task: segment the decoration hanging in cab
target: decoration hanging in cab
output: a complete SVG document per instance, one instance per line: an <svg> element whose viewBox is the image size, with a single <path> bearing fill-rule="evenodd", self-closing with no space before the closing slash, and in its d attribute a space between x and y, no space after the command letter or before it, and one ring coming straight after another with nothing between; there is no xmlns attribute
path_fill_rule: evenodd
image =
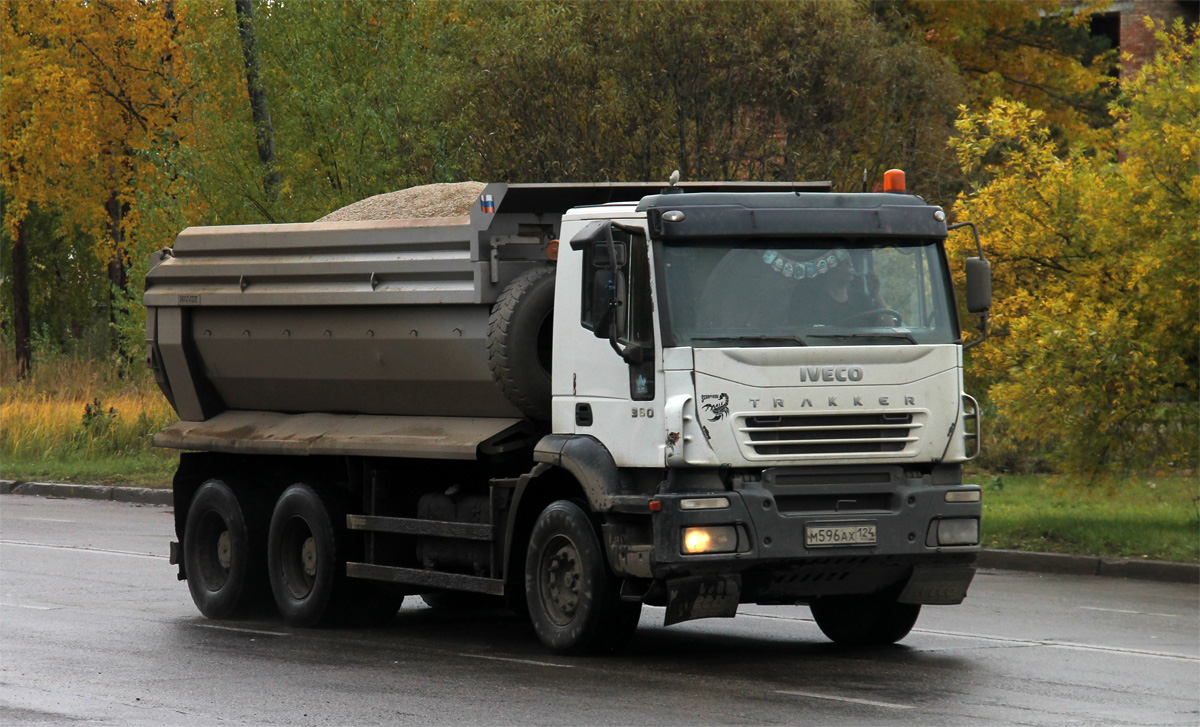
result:
<svg viewBox="0 0 1200 727"><path fill-rule="evenodd" d="M763 261L775 271L787 277L796 279L815 278L841 263L848 262L851 256L845 249L837 249L826 254L814 261L803 262L794 260L776 250L766 250L763 255Z"/></svg>

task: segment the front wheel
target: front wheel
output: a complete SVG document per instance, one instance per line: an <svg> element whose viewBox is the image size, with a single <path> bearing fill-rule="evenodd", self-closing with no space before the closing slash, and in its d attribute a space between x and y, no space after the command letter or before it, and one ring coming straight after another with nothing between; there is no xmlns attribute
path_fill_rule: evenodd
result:
<svg viewBox="0 0 1200 727"><path fill-rule="evenodd" d="M810 604L810 609L820 630L835 643L849 645L885 645L898 642L911 631L920 613L921 605L897 602L894 596L887 594L876 594L867 596L831 596L819 598Z"/></svg>
<svg viewBox="0 0 1200 727"><path fill-rule="evenodd" d="M621 601L616 579L609 573L597 533L586 513L575 503L563 500L551 504L540 514L533 528L527 553L525 587L528 606L534 628L541 641L549 648L560 653L579 653L618 648L630 638L636 629L640 615L641 603Z"/></svg>

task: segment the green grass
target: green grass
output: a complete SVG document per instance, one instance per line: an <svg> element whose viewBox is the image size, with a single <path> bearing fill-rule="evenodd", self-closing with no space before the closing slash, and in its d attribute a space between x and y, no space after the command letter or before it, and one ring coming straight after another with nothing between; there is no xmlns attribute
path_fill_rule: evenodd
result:
<svg viewBox="0 0 1200 727"><path fill-rule="evenodd" d="M966 478L983 486L983 547L1112 557L1137 558L1193 563L1200 562L1200 479L1190 472L1109 479L1091 484L1064 476L1042 475L979 476Z"/></svg>
<svg viewBox="0 0 1200 727"><path fill-rule="evenodd" d="M178 460L178 451L153 450L137 455L104 455L91 458L78 458L43 460L24 460L4 461L0 466L0 478L12 480L58 482L163 488L171 487L174 470Z"/></svg>

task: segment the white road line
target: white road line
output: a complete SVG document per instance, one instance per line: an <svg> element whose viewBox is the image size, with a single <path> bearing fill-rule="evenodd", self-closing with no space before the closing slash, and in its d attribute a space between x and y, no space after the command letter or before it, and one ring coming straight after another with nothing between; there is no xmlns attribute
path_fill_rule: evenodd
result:
<svg viewBox="0 0 1200 727"><path fill-rule="evenodd" d="M1116 609L1096 607L1079 606L1078 608L1084 610L1137 615L1144 615L1171 618L1177 618L1178 616L1174 614L1166 614L1150 612L1145 612L1133 610Z"/></svg>
<svg viewBox="0 0 1200 727"><path fill-rule="evenodd" d="M157 559L165 559L166 556L137 552L106 549L81 546L68 546L41 544L18 541L0 540L0 545L57 550L63 550L111 555Z"/></svg>
<svg viewBox="0 0 1200 727"><path fill-rule="evenodd" d="M19 608L37 610L55 610L62 607L56 606L47 606L26 604L22 604L6 602L0 602L0 608Z"/></svg>
<svg viewBox="0 0 1200 727"><path fill-rule="evenodd" d="M289 636L290 634L283 632L277 632L262 630L207 623L193 623L192 625L197 627L244 633L273 636Z"/></svg>
<svg viewBox="0 0 1200 727"><path fill-rule="evenodd" d="M17 520L31 522L43 522L66 523L76 523L76 520L47 518L27 517L18 517Z"/></svg>
<svg viewBox="0 0 1200 727"><path fill-rule="evenodd" d="M901 710L914 708L912 706L857 698L839 696L794 690L779 690L775 693L786 695L828 700Z"/></svg>
<svg viewBox="0 0 1200 727"><path fill-rule="evenodd" d="M1008 643L1025 646L1041 646L1073 650L1112 653L1198 662L1200 662L1200 657L1184 654L1098 645L1086 644L1048 639L1026 639L980 635L957 632L934 630L922 630L914 629L915 632L949 636L999 643Z"/></svg>
<svg viewBox="0 0 1200 727"><path fill-rule="evenodd" d="M574 665L539 661L515 658L492 656L478 654L464 653L458 653L457 655L463 657L490 660L517 663L539 666L543 666L563 668L574 668Z"/></svg>
<svg viewBox="0 0 1200 727"><path fill-rule="evenodd" d="M984 635L950 631L914 628L912 633L918 633L953 637L997 643L1025 646L1037 646L1073 650L1112 653L1195 662L1200 662L1200 656L1117 647L1051 640L1052 639L1027 639ZM747 613L738 615L739 619L748 617L778 620L798 621L814 623L813 619Z"/></svg>

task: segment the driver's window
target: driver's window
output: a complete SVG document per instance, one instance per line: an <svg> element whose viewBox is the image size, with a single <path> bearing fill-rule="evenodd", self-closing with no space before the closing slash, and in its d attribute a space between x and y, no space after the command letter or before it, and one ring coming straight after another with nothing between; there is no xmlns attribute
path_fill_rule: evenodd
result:
<svg viewBox="0 0 1200 727"><path fill-rule="evenodd" d="M624 290L618 290L618 278L629 279L629 236L619 230L613 230L615 261L610 259L612 255L607 245L603 243L588 245L583 251L582 293L581 306L581 325L586 329L596 331L598 327L604 328L608 309L607 302L614 297L622 298ZM618 327L619 334L623 334L625 327L623 320ZM607 337L607 330L597 332L602 337Z"/></svg>

